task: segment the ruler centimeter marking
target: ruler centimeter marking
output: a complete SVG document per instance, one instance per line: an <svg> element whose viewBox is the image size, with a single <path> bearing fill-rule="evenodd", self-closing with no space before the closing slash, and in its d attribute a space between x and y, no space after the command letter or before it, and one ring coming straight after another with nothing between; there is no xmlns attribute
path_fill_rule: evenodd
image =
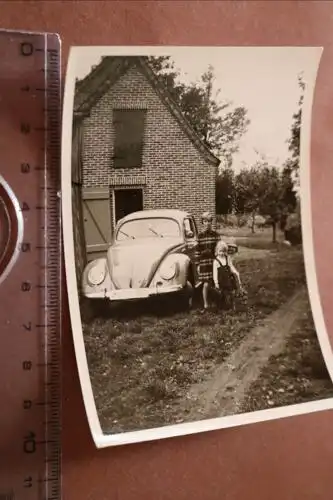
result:
<svg viewBox="0 0 333 500"><path fill-rule="evenodd" d="M61 217L59 193L60 186L61 104L60 69L60 43L57 35L0 31L0 98L8 100L9 116L20 115L15 132L6 124L1 123L0 133L8 131L8 140L12 149L17 137L17 150L0 153L0 172L13 190L19 201L24 220L24 235L20 253L12 271L0 286L0 301L9 305L0 312L0 324L4 326L0 342L1 360L0 369L4 368L3 378L12 379L12 388L0 389L0 400L6 403L6 412L0 418L0 428L2 432L8 431L8 438L1 436L0 441L3 451L0 458L0 499L57 500L61 498L61 262ZM11 362L5 360L5 356L11 356ZM10 79L10 87L5 79Z"/></svg>

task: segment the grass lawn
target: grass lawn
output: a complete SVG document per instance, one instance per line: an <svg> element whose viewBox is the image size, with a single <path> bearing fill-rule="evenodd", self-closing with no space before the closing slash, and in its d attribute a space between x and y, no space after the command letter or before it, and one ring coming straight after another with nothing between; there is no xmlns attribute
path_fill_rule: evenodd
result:
<svg viewBox="0 0 333 500"><path fill-rule="evenodd" d="M246 227L244 228L221 228L217 230L228 239L233 239L238 245L252 249L271 250L279 247L284 240L284 234L278 230L276 235L277 243L272 243L272 228L256 229L255 233L252 233L251 229Z"/></svg>
<svg viewBox="0 0 333 500"><path fill-rule="evenodd" d="M292 248L281 245L272 245L265 258L242 260L237 265L248 293L248 304L241 304L236 312L213 312L203 316L195 309L190 313L153 313L151 309L137 311L131 315L129 309L126 315L117 315L115 311L83 325L87 355L98 412L103 430L112 433L149 428L175 423L182 417L177 410L177 402L184 398L191 385L204 379L215 366L223 361L243 339L252 327L283 304L305 280L302 252L300 248ZM261 235L265 249L265 237Z"/></svg>

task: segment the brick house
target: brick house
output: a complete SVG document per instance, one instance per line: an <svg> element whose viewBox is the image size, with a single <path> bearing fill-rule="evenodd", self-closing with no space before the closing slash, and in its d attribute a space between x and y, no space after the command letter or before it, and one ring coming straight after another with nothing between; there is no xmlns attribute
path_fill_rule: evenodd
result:
<svg viewBox="0 0 333 500"><path fill-rule="evenodd" d="M149 65L145 57L104 57L83 80L77 81L74 99L72 173L73 205L76 211L74 233L79 273L86 261L103 254L111 241L115 225L119 218L135 210L158 208L176 208L191 211L198 222L203 211L208 210L213 213L215 223L215 185L218 166L220 162L207 148L184 117L181 111L161 84Z"/></svg>

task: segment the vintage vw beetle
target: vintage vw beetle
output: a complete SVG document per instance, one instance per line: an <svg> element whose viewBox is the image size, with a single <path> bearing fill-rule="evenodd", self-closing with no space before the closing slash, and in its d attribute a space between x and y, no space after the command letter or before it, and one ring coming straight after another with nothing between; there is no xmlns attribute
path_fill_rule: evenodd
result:
<svg viewBox="0 0 333 500"><path fill-rule="evenodd" d="M186 304L190 305L193 287L198 284L198 276L195 255L198 239L198 232L194 218L187 212L179 210L163 209L165 210L145 210L132 213L119 220L116 226L114 239L108 250L105 258L100 258L88 263L83 273L82 282L82 290L85 297L91 299L108 299L112 301L124 301L177 294L184 299ZM237 249L231 249L231 253Z"/></svg>

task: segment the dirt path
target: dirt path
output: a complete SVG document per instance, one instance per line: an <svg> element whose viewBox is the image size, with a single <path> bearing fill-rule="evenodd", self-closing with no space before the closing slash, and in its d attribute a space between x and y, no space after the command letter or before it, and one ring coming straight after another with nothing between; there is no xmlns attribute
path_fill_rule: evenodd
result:
<svg viewBox="0 0 333 500"><path fill-rule="evenodd" d="M295 326L302 316L308 306L307 291L305 287L298 290L289 301L263 321L262 324L250 331L247 338L227 359L223 364L214 370L210 379L192 387L187 396L187 401L191 409L186 416L187 421L197 420L198 416L206 418L212 418L229 415L236 414L250 386L259 376L262 369L268 363L270 356L279 354L285 346L288 336L292 334Z"/></svg>

